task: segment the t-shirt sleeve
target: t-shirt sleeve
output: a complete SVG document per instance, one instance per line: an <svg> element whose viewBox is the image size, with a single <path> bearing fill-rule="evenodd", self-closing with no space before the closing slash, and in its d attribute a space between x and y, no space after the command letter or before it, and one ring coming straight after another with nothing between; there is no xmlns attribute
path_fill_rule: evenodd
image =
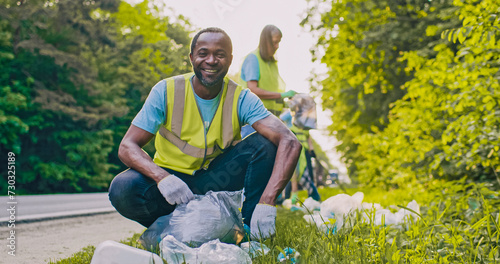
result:
<svg viewBox="0 0 500 264"><path fill-rule="evenodd" d="M142 108L133 120L132 124L150 133L155 134L159 129L165 119L165 101L166 81L162 80L155 85L150 92Z"/></svg>
<svg viewBox="0 0 500 264"><path fill-rule="evenodd" d="M247 82L252 80L256 81L260 80L260 74L259 63L257 58L255 54L249 54L245 59L242 65L241 72L241 79Z"/></svg>
<svg viewBox="0 0 500 264"><path fill-rule="evenodd" d="M248 89L244 89L240 94L238 102L238 109L240 125L242 126L246 124L252 125L256 122L264 118L272 114L264 107L264 106L261 100L253 93Z"/></svg>

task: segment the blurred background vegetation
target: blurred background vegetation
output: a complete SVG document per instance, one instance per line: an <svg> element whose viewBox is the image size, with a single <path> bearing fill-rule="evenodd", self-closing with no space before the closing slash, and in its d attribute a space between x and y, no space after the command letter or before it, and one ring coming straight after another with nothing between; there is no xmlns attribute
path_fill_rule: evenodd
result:
<svg viewBox="0 0 500 264"><path fill-rule="evenodd" d="M500 34L499 2L495 0L389 0L383 1L361 0L309 0L310 9L306 11L302 26L317 36L318 42L312 49L314 60L320 60L328 69L326 75L313 76L312 85L322 95L323 107L333 112L330 131L342 143L337 147L349 169L349 176L358 183L389 188L424 182L434 179L454 180L467 176L474 181L500 182L500 127L500 45L498 41ZM17 193L44 193L105 191L113 176L125 168L117 157L117 148L127 128L154 84L163 78L192 70L188 59L190 36L195 30L186 18L179 16L163 16L165 10L151 2L145 1L133 6L121 0L18 0L0 0L0 156L5 162L8 151L16 153ZM1 181L0 192L6 193L7 181ZM6 166L1 166L0 171L5 175ZM145 149L150 153L154 150L149 146Z"/></svg>
<svg viewBox="0 0 500 264"><path fill-rule="evenodd" d="M500 182L498 175L500 171L499 147L500 143L500 70L500 6L497 0L388 0L382 1L360 0L311 0L311 7L302 23L304 27L317 35L318 41L312 52L315 58L327 66L327 76L315 76L312 87L320 87L323 101L323 108L332 110L332 124L329 128L341 143L338 149L342 154L349 171L349 176L359 183L389 188L424 182L437 178L448 180L460 179L465 176L474 181Z"/></svg>
<svg viewBox="0 0 500 264"><path fill-rule="evenodd" d="M27 1L1 1L0 14L0 107L1 155L7 155L8 150L17 153L16 170L18 192L33 193L80 192L106 190L113 176L125 168L117 156L117 148L132 119L140 109L152 86L166 76L188 72L191 68L188 60L191 26L183 17L161 17L159 8L146 1L134 6L119 0L95 0L56 1L31 0ZM6 181L2 181L2 190L6 190Z"/></svg>

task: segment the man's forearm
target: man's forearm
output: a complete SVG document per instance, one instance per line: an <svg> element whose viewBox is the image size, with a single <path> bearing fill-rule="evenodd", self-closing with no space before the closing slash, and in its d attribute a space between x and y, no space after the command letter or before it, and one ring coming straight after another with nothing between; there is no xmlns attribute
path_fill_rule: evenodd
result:
<svg viewBox="0 0 500 264"><path fill-rule="evenodd" d="M121 144L118 153L120 160L127 166L152 179L157 182L158 182L168 175L169 173L154 163L150 156L146 153L139 147L137 145Z"/></svg>
<svg viewBox="0 0 500 264"><path fill-rule="evenodd" d="M248 87L250 90L252 92L257 95L260 99L281 99L281 94L277 92L274 92L268 91L259 87L258 86L258 82L254 81L249 81L248 83Z"/></svg>
<svg viewBox="0 0 500 264"><path fill-rule="evenodd" d="M302 147L299 141L294 137L284 139L280 140L278 147L272 174L270 179L260 199L259 203L263 203L271 205L275 205L275 202L277 197L285 187L290 180L292 176L296 166L300 153Z"/></svg>

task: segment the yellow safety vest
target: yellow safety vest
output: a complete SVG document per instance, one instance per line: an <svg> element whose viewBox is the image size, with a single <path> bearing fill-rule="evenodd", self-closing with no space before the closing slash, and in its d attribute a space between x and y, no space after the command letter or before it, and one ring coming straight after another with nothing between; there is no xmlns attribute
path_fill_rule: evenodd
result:
<svg viewBox="0 0 500 264"><path fill-rule="evenodd" d="M265 90L273 92L278 92L280 93L285 92L285 84L283 80L279 74L277 63L276 61L272 62L267 62L262 59L260 55L259 49L252 52L258 59L259 67L260 77L258 81L258 87ZM284 103L282 99L261 99L264 105L270 112L279 117L281 113L284 106ZM248 83L240 78L240 83L246 87L248 87Z"/></svg>
<svg viewBox="0 0 500 264"><path fill-rule="evenodd" d="M307 147L308 150L308 144L307 139L309 135L309 132L305 130L299 128L294 125L293 124L290 128L290 129L301 143L303 147L302 148L296 168L298 172L298 179L300 179L304 173L305 170L307 166L307 161L305 153Z"/></svg>
<svg viewBox="0 0 500 264"><path fill-rule="evenodd" d="M158 166L168 168L186 174L194 174L197 170L208 167L208 164L228 147L236 145L241 139L237 108L238 98L243 88L225 77L223 88L218 107L210 125L206 128L197 104L190 80L194 73L190 73L166 79L165 106L165 121L156 134L155 144L156 152L153 160Z"/></svg>
<svg viewBox="0 0 500 264"><path fill-rule="evenodd" d="M309 132L305 130L299 128L294 125L293 124L290 128L291 131L295 134L297 138L301 143L304 147L308 147L308 143L307 139L309 135Z"/></svg>

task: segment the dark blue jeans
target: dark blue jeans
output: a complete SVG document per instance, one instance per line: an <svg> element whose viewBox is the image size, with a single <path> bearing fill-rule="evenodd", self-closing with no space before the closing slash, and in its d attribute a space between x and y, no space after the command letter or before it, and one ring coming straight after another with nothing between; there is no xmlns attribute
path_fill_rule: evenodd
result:
<svg viewBox="0 0 500 264"><path fill-rule="evenodd" d="M245 224L250 225L252 214L271 176L277 149L274 144L259 134L254 133L233 147L227 150L212 161L207 170L199 170L193 175L189 175L163 168L183 180L195 194L204 194L209 191L236 191L244 188L245 201L243 202L242 213ZM109 188L109 199L118 212L125 217L138 222L148 228L158 217L169 214L175 209L175 205L168 204L158 189L156 182L131 168L115 176Z"/></svg>

